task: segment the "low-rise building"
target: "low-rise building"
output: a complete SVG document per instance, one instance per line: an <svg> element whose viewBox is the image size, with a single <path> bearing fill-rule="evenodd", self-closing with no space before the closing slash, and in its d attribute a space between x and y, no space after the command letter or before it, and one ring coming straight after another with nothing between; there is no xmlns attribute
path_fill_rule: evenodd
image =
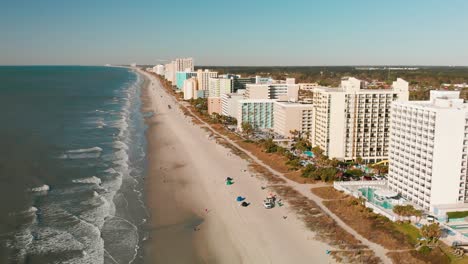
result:
<svg viewBox="0 0 468 264"><path fill-rule="evenodd" d="M276 100L268 99L244 99L238 101L238 107L237 122L238 130L242 131L242 123L248 123L255 129L269 129L273 128L273 105Z"/></svg>
<svg viewBox="0 0 468 264"><path fill-rule="evenodd" d="M400 101L392 103L391 116L388 184L391 189L396 191L416 205L437 215L441 208L447 209L451 205L464 209L458 205L467 205L468 197L468 104L459 98L459 91L431 91L430 101L410 101L404 102ZM463 206L466 211L468 206Z"/></svg>
<svg viewBox="0 0 468 264"><path fill-rule="evenodd" d="M270 77L267 77L255 76L255 84L271 84L275 81Z"/></svg>
<svg viewBox="0 0 468 264"><path fill-rule="evenodd" d="M292 137L291 131L297 131L303 135L303 136L307 136L311 134L313 121L313 109L314 109L312 104L304 104L293 102L282 101L278 101L274 103L274 124L273 128L274 132L284 137Z"/></svg>
<svg viewBox="0 0 468 264"><path fill-rule="evenodd" d="M207 101L208 107L208 114L210 115L214 113L222 114L221 113L221 98L219 97L208 97Z"/></svg>

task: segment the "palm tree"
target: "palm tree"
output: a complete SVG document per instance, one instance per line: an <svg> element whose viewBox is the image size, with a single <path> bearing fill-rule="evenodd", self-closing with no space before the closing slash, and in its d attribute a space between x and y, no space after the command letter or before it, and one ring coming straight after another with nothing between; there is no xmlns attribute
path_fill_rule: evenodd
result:
<svg viewBox="0 0 468 264"><path fill-rule="evenodd" d="M431 223L433 224L423 225L421 228L421 235L430 243L436 243L439 239L441 235L441 231L438 223Z"/></svg>
<svg viewBox="0 0 468 264"><path fill-rule="evenodd" d="M291 135L292 135L294 140L296 140L300 134L300 132L298 130L294 129L295 130L291 130L289 131Z"/></svg>

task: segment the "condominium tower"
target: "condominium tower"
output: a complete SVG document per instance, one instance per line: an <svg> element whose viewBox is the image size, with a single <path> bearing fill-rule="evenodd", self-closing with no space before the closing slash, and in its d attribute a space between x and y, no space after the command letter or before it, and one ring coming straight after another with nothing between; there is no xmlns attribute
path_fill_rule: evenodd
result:
<svg viewBox="0 0 468 264"><path fill-rule="evenodd" d="M177 58L174 62L175 67L175 71L178 72L187 71L192 72L194 71L194 67L193 58Z"/></svg>
<svg viewBox="0 0 468 264"><path fill-rule="evenodd" d="M213 78L217 77L217 72L213 72L207 69L203 71L201 69L197 71L198 86L199 90L208 90L209 88L209 78Z"/></svg>
<svg viewBox="0 0 468 264"><path fill-rule="evenodd" d="M249 123L253 128L258 129L269 129L273 128L273 105L276 100L266 99L246 99L242 100L239 100L238 105L237 123L239 131L242 131L242 123Z"/></svg>
<svg viewBox="0 0 468 264"><path fill-rule="evenodd" d="M234 79L232 78L209 78L209 83L208 87L209 93L208 97L221 97L221 95L233 92Z"/></svg>
<svg viewBox="0 0 468 264"><path fill-rule="evenodd" d="M221 114L223 115L232 117L237 118L239 102L241 100L243 100L243 94L237 93L228 93L230 94L225 94L221 95Z"/></svg>
<svg viewBox="0 0 468 264"><path fill-rule="evenodd" d="M468 203L468 184L467 180L468 152L468 104L464 103L463 99L459 99L459 92L431 91L429 101L394 102L391 111L391 119L389 161L389 187L425 210L438 214L438 207L446 207L451 204L456 205L460 210L460 204Z"/></svg>
<svg viewBox="0 0 468 264"><path fill-rule="evenodd" d="M244 96L247 99L276 99L284 101L292 100L294 101L298 100L298 96L299 86L295 84L276 83L274 84L246 84L246 90Z"/></svg>
<svg viewBox="0 0 468 264"><path fill-rule="evenodd" d="M311 135L312 130L313 118L313 104L304 104L292 102L278 101L274 103L274 123L273 128L274 132L284 137L292 137L291 131L297 131L304 136Z"/></svg>
<svg viewBox="0 0 468 264"><path fill-rule="evenodd" d="M398 78L393 84L392 89L364 89L362 81L354 78L343 78L340 88L317 88L313 90L314 120L312 135L312 145L320 147L328 157L343 160L353 160L360 157L366 162L376 162L388 159L388 148L391 102L396 101L408 101L408 82Z"/></svg>

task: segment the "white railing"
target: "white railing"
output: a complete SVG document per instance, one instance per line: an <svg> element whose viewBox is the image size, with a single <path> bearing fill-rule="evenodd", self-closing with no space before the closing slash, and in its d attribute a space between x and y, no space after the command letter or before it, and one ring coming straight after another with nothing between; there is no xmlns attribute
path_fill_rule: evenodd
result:
<svg viewBox="0 0 468 264"><path fill-rule="evenodd" d="M334 184L335 189L336 187L337 186L347 186L366 185L385 185L387 184L387 180L377 180L375 181L335 181Z"/></svg>

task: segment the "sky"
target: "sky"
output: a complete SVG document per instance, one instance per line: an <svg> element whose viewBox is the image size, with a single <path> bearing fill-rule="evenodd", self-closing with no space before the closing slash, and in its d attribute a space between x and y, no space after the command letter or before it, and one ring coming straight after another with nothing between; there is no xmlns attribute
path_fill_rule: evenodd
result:
<svg viewBox="0 0 468 264"><path fill-rule="evenodd" d="M0 5L0 65L89 65L116 64L158 64L177 57L193 56L196 65L257 66L283 65L288 66L368 65L468 65L468 0L241 0L233 1L215 0L80 0L76 1L60 0L1 0Z"/></svg>

